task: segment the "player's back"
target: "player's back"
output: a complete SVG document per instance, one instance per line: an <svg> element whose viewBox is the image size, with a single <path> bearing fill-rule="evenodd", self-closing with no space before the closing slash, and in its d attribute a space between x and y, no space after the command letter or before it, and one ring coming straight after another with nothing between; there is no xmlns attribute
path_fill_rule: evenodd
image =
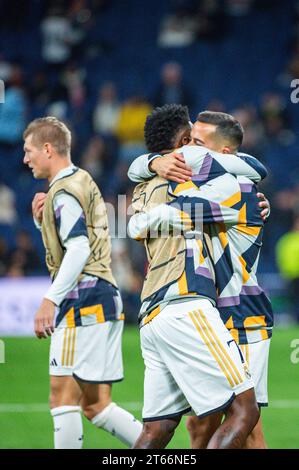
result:
<svg viewBox="0 0 299 470"><path fill-rule="evenodd" d="M259 284L257 278L257 270L263 235L263 222L260 215L261 210L258 205L256 185L247 178L241 177L236 177L240 186L240 200L232 207L239 210L239 219L237 224L218 223L209 225L209 231L212 242L218 299L217 304L224 323L230 328L236 329L236 333L238 342L252 342L268 338L270 334L270 329L273 325L273 314L270 301Z"/></svg>

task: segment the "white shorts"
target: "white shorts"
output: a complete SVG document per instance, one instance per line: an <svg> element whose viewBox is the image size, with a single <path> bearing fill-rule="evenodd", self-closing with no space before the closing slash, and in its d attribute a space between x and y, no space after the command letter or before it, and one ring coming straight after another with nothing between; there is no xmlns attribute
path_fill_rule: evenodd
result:
<svg viewBox="0 0 299 470"><path fill-rule="evenodd" d="M98 383L109 383L119 381L123 379L123 368L121 342L122 342L123 321L109 321L88 326L82 326L71 328L56 328L51 338L50 357L50 375L57 376L73 376L77 379L83 382Z"/></svg>
<svg viewBox="0 0 299 470"><path fill-rule="evenodd" d="M143 421L151 421L172 417L187 413L192 409L195 414L201 417L227 408L236 395L254 387L248 368L236 343L224 325L217 309L213 307L210 301L203 299L198 299L193 301L180 303L172 303L167 306L147 324L141 328L141 345L145 366Z"/></svg>
<svg viewBox="0 0 299 470"><path fill-rule="evenodd" d="M262 341L257 342L243 345L239 345L245 359L248 364L255 386L255 391L257 402L259 406L268 406L268 365L269 351L271 339L267 339Z"/></svg>

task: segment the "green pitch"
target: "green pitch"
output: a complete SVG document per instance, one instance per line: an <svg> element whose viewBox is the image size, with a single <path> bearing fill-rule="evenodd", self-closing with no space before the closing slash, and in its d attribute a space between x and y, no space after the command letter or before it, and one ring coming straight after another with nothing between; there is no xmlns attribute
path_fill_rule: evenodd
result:
<svg viewBox="0 0 299 470"><path fill-rule="evenodd" d="M34 338L4 338L6 353L6 364L0 364L0 448L52 448L52 420L47 409L48 386L49 382L48 373L48 341L40 341ZM292 340L299 337L299 327L285 330L277 329L273 337L270 355L269 386L270 396L270 407L263 410L264 431L270 448L299 448L299 364L293 364L290 358L292 350L290 344ZM143 366L139 346L138 328L127 326L125 330L123 349L125 362L125 381L114 386L113 399L140 418L141 413L143 386ZM122 444L104 431L96 429L84 418L84 448L123 448ZM189 448L188 437L185 426L184 418L168 448Z"/></svg>

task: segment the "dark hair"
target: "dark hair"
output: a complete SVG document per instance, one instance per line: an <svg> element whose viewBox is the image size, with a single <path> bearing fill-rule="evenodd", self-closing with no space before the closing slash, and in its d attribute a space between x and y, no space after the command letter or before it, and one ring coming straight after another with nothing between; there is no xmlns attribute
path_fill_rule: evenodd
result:
<svg viewBox="0 0 299 470"><path fill-rule="evenodd" d="M219 134L223 137L229 140L237 149L241 146L243 139L243 135L244 131L240 123L231 115L222 112L206 111L202 111L197 117L197 121L210 124L217 126L216 131Z"/></svg>
<svg viewBox="0 0 299 470"><path fill-rule="evenodd" d="M164 150L174 148L177 133L182 129L190 126L190 119L188 109L186 106L175 104L165 105L154 109L147 117L144 128L144 137L147 148L151 152L160 152Z"/></svg>

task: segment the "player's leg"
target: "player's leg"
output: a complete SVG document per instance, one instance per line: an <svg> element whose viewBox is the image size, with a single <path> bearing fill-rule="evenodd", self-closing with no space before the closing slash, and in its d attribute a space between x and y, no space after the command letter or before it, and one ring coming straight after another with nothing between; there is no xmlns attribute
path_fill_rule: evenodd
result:
<svg viewBox="0 0 299 470"><path fill-rule="evenodd" d="M136 442L133 448L140 449L161 449L165 448L170 441L174 434L176 428L181 420L181 416L177 416L172 418L159 420L150 422L145 422L143 426L142 432Z"/></svg>
<svg viewBox="0 0 299 470"><path fill-rule="evenodd" d="M246 442L244 448L247 449L267 449L267 445L265 439L262 427L262 422L261 417L260 417L257 424L256 425L246 440Z"/></svg>
<svg viewBox="0 0 299 470"><path fill-rule="evenodd" d="M81 383L80 386L82 387L83 393L81 404L83 412L86 418L92 422L97 428L101 428L119 439L126 445L130 447L135 443L142 430L142 424L130 413L113 402L112 403L111 394L112 384L91 384Z"/></svg>
<svg viewBox="0 0 299 470"><path fill-rule="evenodd" d="M51 338L50 357L50 403L51 413L54 423L54 445L56 449L78 449L82 447L83 443L83 432L81 412L79 404L82 395L82 391L72 376L72 366L73 361L76 335L76 328L57 328Z"/></svg>
<svg viewBox="0 0 299 470"><path fill-rule="evenodd" d="M257 402L260 407L267 406L268 402L267 380L268 370L268 363L270 343L270 339L260 341L256 343L246 344L239 345L243 355L249 367L255 386L255 393ZM215 414L199 420L194 417L188 417L186 425L189 433L192 448L205 448L212 435L221 423L222 415ZM246 440L244 448L249 449L266 449L267 447L262 427L262 419L260 417L258 422Z"/></svg>
<svg viewBox="0 0 299 470"><path fill-rule="evenodd" d="M142 327L140 333L142 354L145 366L144 381L144 401L142 414L144 423L142 432L135 444L134 448L160 449L165 447L171 439L177 426L181 420L181 416L190 410L190 406L184 396L166 365L157 349L155 334L152 321Z"/></svg>
<svg viewBox="0 0 299 470"><path fill-rule="evenodd" d="M130 413L116 404L112 402L111 395L112 383L123 380L123 366L121 345L123 328L123 321L110 321L81 328L79 342L78 340L74 368L74 375L83 390L82 409L84 414L96 427L104 429L114 435L127 445L132 446L135 442L142 429L142 424Z"/></svg>
<svg viewBox="0 0 299 470"><path fill-rule="evenodd" d="M268 405L268 365L270 344L271 340L269 338L255 343L240 345L243 354L248 364L255 386L256 399L260 408ZM262 427L262 418L260 417L259 421L246 441L245 448L250 449L266 449L267 446Z"/></svg>
<svg viewBox="0 0 299 470"><path fill-rule="evenodd" d="M226 415L227 426L222 424L209 442L209 448L241 448L244 444L246 439L258 420L259 413L254 394L253 383L243 363L243 358L231 335L225 327L218 312L208 300L199 299L194 301L169 305L156 317L151 322L159 338L156 344L161 357L187 401L199 418L223 411Z"/></svg>
<svg viewBox="0 0 299 470"><path fill-rule="evenodd" d="M216 449L243 448L248 436L256 425L259 418L259 411L255 397L254 389L253 388L237 395L225 413L225 418L223 422L214 434L210 440L207 447L209 449Z"/></svg>
<svg viewBox="0 0 299 470"><path fill-rule="evenodd" d="M222 420L223 414L221 413L214 413L210 415L203 418L199 418L196 416L188 416L186 423L186 427L189 434L190 440L190 447L193 449L204 449L207 447L208 443L212 436L220 425Z"/></svg>
<svg viewBox="0 0 299 470"><path fill-rule="evenodd" d="M50 383L50 406L54 424L54 445L55 449L80 449L83 444L83 429L82 424L81 409L79 405L82 393L80 388L75 380L70 376L51 376Z"/></svg>

